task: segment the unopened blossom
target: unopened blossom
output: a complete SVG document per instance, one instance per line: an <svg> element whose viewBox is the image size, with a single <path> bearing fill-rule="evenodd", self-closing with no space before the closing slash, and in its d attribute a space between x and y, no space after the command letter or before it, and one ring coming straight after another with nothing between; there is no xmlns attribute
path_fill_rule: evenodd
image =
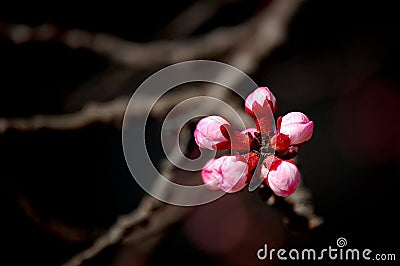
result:
<svg viewBox="0 0 400 266"><path fill-rule="evenodd" d="M272 190L276 195L284 197L288 196L295 192L297 188L300 181L300 174L296 165L294 161L290 160L283 160L275 157L273 162L269 169L264 165L262 165L261 170L261 174L267 184Z"/></svg>
<svg viewBox="0 0 400 266"><path fill-rule="evenodd" d="M228 156L223 156L217 159L212 159L206 163L202 171L202 177L203 181L208 188L216 190L216 189L220 189L226 192L232 193L240 190L246 186L247 179L249 174L249 167L245 160L239 155L234 156L232 155L226 155Z"/></svg>
<svg viewBox="0 0 400 266"><path fill-rule="evenodd" d="M259 116L263 110L265 112L266 108L270 108L271 109L273 113L275 113L277 109L277 104L275 96L272 93L267 87L259 87L254 91L250 94L248 96L245 101L245 106L246 112L250 114L253 117Z"/></svg>
<svg viewBox="0 0 400 266"><path fill-rule="evenodd" d="M197 144L200 148L213 150L218 149L226 149L230 147L230 141L228 136L223 131L226 126L230 126L229 122L225 118L218 116L209 116L200 120L197 125L194 134L195 140Z"/></svg>
<svg viewBox="0 0 400 266"><path fill-rule="evenodd" d="M282 117L278 119L278 128L279 134L287 135L290 139L290 145L294 145L301 144L309 140L313 133L313 129L314 125L313 121L310 121L306 115L300 112L291 112Z"/></svg>
<svg viewBox="0 0 400 266"><path fill-rule="evenodd" d="M276 195L285 197L293 193L296 189L300 181L300 174L294 161L289 160L296 156L299 148L312 137L314 123L308 119L302 112L292 112L276 120L277 130L275 130L273 113L277 112L277 103L275 97L267 87L259 87L246 98L245 105L246 112L254 119L257 128L249 128L240 132L236 130L222 117L212 116L203 119L198 123L195 133L196 142L202 148L222 150L227 149L231 150L233 155L227 155L211 160L203 167L202 174L203 181L209 189L220 189L227 192L235 192L241 190L248 183L253 181L253 175L262 178L256 181L263 180ZM259 183L250 183L254 185Z"/></svg>

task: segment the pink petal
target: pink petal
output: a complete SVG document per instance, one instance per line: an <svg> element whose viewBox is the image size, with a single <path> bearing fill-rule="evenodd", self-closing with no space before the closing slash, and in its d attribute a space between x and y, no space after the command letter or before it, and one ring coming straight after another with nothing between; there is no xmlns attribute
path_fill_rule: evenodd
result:
<svg viewBox="0 0 400 266"><path fill-rule="evenodd" d="M296 189L300 181L300 174L294 162L281 160L275 167L275 169L271 169L268 175L268 184L273 191L276 195L285 197L295 192Z"/></svg>
<svg viewBox="0 0 400 266"><path fill-rule="evenodd" d="M240 156L222 156L221 158L215 159L210 160L203 168L202 173L202 178L207 187L211 189L220 189L227 192L231 193L236 192L242 189L246 184L248 172L248 166L246 162L241 161Z"/></svg>
<svg viewBox="0 0 400 266"><path fill-rule="evenodd" d="M282 117L279 132L289 136L292 145L300 144L307 141L312 137L314 124L313 121L310 121L307 116L300 112L292 112Z"/></svg>
<svg viewBox="0 0 400 266"><path fill-rule="evenodd" d="M270 90L266 87L259 87L249 95L246 99L245 104L245 108L248 113L253 116L254 116L254 112L253 108L254 104L259 104L262 108L266 108L270 107L273 113L276 112L277 106L276 98L275 97Z"/></svg>
<svg viewBox="0 0 400 266"><path fill-rule="evenodd" d="M225 125L229 125L229 122L225 119L221 117L217 116L209 116L200 120L197 125L194 134L197 145L201 148L208 149L212 149L210 150L216 149L216 145L222 142L228 141L228 139L222 134L221 130L221 126Z"/></svg>

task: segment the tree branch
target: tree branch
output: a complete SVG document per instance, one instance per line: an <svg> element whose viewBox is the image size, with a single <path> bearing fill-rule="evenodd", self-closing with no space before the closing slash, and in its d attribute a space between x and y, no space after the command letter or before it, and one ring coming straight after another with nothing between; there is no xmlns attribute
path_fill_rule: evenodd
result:
<svg viewBox="0 0 400 266"><path fill-rule="evenodd" d="M33 205L28 198L19 191L15 185L10 180L6 180L7 185L11 191L15 196L17 202L24 214L41 229L54 235L65 241L74 243L90 241L94 239L100 235L101 230L93 229L89 230L87 229L69 225L59 220L53 219L41 214Z"/></svg>
<svg viewBox="0 0 400 266"><path fill-rule="evenodd" d="M142 200L137 209L129 214L120 217L114 225L109 229L107 233L100 237L95 241L91 247L71 258L67 263L63 264L63 266L81 265L82 262L95 256L103 250L109 246L116 244L124 237L129 228L133 228L140 225L144 222L152 215L154 211L162 205L162 203L155 199L146 195Z"/></svg>
<svg viewBox="0 0 400 266"><path fill-rule="evenodd" d="M182 40L165 40L155 41L148 43L134 43L106 33L94 33L78 29L71 29L67 30L61 29L49 24L45 24L35 27L22 24L12 24L0 23L0 35L12 41L17 44L22 44L28 42L35 42L56 41L74 49L83 48L104 56L116 62L136 67L146 67L163 64L170 64L193 59L204 58L213 58L227 52L248 34L247 29L252 23L248 22L240 26L217 29L203 36Z"/></svg>
<svg viewBox="0 0 400 266"><path fill-rule="evenodd" d="M105 103L89 103L84 108L77 112L67 114L53 115L38 115L28 118L0 118L0 134L3 134L9 130L28 131L34 131L46 128L56 130L76 130L95 123L112 123L119 128L121 125L124 114L129 101L129 97L121 97ZM160 99L151 111L150 115L156 117L161 117L166 114L169 110L177 104L191 97L199 95L201 91L197 90L187 90L165 96ZM154 98L149 96L148 98L144 97L138 101L136 101L136 105L132 106L125 115L129 117L140 117L145 115L144 110L153 103Z"/></svg>
<svg viewBox="0 0 400 266"><path fill-rule="evenodd" d="M186 37L193 32L208 20L214 16L222 7L231 2L239 1L237 0L197 0L195 3L174 18L161 32L160 36L164 36L168 38L179 38Z"/></svg>

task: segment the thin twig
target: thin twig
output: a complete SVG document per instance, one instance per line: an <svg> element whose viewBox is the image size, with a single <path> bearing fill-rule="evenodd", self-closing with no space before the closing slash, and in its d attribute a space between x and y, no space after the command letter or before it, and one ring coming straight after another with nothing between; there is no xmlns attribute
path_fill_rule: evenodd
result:
<svg viewBox="0 0 400 266"><path fill-rule="evenodd" d="M186 37L197 29L211 18L224 6L230 2L234 2L239 0L197 0L194 4L189 7L180 14L173 19L162 31L159 35L164 36L168 38L179 38Z"/></svg>
<svg viewBox="0 0 400 266"><path fill-rule="evenodd" d="M63 264L63 266L81 265L82 262L95 256L99 253L106 248L119 242L123 237L128 229L139 225L147 220L151 216L154 211L162 205L159 201L149 196L145 196L136 210L126 215L120 217L117 221L108 231L108 232L96 240L93 245L84 251L71 258L67 263Z"/></svg>
<svg viewBox="0 0 400 266"><path fill-rule="evenodd" d="M57 130L70 130L82 128L96 122L109 123L113 121L117 121L122 120L123 115L128 102L128 98L119 98L107 103L91 103L86 106L80 111L74 113L58 115L36 115L30 118L0 118L0 134L12 129L20 131L33 131L45 128Z"/></svg>
<svg viewBox="0 0 400 266"><path fill-rule="evenodd" d="M14 194L18 204L25 215L41 229L54 235L67 242L76 243L90 241L96 238L101 234L101 230L95 229L88 229L69 225L62 221L56 219L50 218L40 213L26 196L18 190L13 182L7 180L7 185L12 192Z"/></svg>
<svg viewBox="0 0 400 266"><path fill-rule="evenodd" d="M293 212L299 216L304 217L307 222L307 229L313 229L319 226L323 223L323 218L316 215L314 211L314 206L313 204L311 191L301 182L295 193L285 199L292 207Z"/></svg>
<svg viewBox="0 0 400 266"><path fill-rule="evenodd" d="M315 214L313 204L311 191L303 185L302 181L296 190L293 194L289 196L284 198L280 197L274 195L271 189L265 185L261 185L259 190L261 198L269 205L279 210L283 217L283 221L287 224L288 228L294 232L306 232L313 229L319 227L323 222L323 218Z"/></svg>
<svg viewBox="0 0 400 266"><path fill-rule="evenodd" d="M89 103L84 108L77 112L67 114L53 115L36 115L32 117L24 118L0 118L0 135L11 129L21 131L33 131L46 128L56 130L76 130L95 123L114 123L119 129L129 101L129 97L121 97L105 103ZM178 103L191 97L199 95L202 92L198 90L185 90L161 98L151 111L150 115L156 117L162 117L173 107ZM153 104L154 98L149 96L148 98L144 97L138 101L136 101L134 106L131 106L125 115L129 117L141 117L145 115L144 110Z"/></svg>
<svg viewBox="0 0 400 266"><path fill-rule="evenodd" d="M116 95L120 95L125 86L137 75L137 71L131 67L124 65L111 63L107 68L92 76L86 81L78 86L74 91L69 94L65 100L64 108L66 112L70 112L78 110L84 107L88 102L93 101L105 102L116 97Z"/></svg>
<svg viewBox="0 0 400 266"><path fill-rule="evenodd" d="M248 34L247 29L253 23L249 20L247 23L240 26L217 29L205 35L193 38L182 40L167 40L155 41L148 43L134 43L106 33L94 33L78 29L71 29L67 30L61 29L49 24L45 24L33 27L23 24L12 24L0 23L0 34L17 44L29 42L35 42L56 41L74 49L84 48L104 56L116 62L137 67L146 67L163 64L169 64L193 59L204 58L213 58L227 52Z"/></svg>
<svg viewBox="0 0 400 266"><path fill-rule="evenodd" d="M124 83L125 83L135 75L135 68L128 65L111 64L111 66L92 77L78 88L75 93L72 93L67 99L65 108L68 110L75 110L79 107L83 106L88 99L93 99L94 95L98 101L103 101L119 91ZM217 12L220 8L229 3L242 0L197 0L195 3L185 10L175 18L163 29L159 35L167 37L167 39L182 38L191 34Z"/></svg>
<svg viewBox="0 0 400 266"><path fill-rule="evenodd" d="M70 266L81 265L82 262L95 256L107 247L118 243L125 238L125 243L133 243L141 240L150 234L151 235L162 230L169 225L179 220L183 216L186 211L182 208L179 208L171 205L167 205L152 197L148 196L144 196L144 197L139 205L134 211L127 215L120 217L114 225L102 236L95 241L94 244L84 251L76 255L62 266ZM172 180L174 176L173 172L175 168L168 160L165 160L162 166L163 177ZM168 219L162 218L154 227L154 217L159 216L159 213L166 213L165 208L171 208L175 210L175 216ZM165 188L162 182L156 182L152 189L155 194L162 193ZM189 141L189 131L183 129L184 140L183 138L184 147L188 146L187 142ZM146 230L138 230L138 226L142 224L146 224ZM174 155L178 154L177 150L180 147L175 147ZM126 235L128 231L130 235Z"/></svg>

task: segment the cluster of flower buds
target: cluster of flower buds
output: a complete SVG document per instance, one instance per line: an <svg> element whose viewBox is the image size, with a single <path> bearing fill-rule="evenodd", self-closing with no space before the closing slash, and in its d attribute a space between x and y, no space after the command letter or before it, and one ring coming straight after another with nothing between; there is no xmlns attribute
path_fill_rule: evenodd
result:
<svg viewBox="0 0 400 266"><path fill-rule="evenodd" d="M255 174L266 183L276 195L285 197L293 193L296 189L300 180L300 174L296 165L292 158L295 157L300 147L312 137L314 124L302 112L292 112L276 119L277 130L272 130L272 113L277 112L277 105L276 98L267 87L260 87L250 94L245 101L245 110L255 121L258 128L250 128L240 132L234 129L225 118L218 116L209 116L199 120L194 134L196 142L200 148L214 150L232 150L230 154L215 158L207 162L202 171L202 179L207 187L214 190L220 189L230 193L236 192L244 188ZM272 150L268 157L263 155L264 150Z"/></svg>

